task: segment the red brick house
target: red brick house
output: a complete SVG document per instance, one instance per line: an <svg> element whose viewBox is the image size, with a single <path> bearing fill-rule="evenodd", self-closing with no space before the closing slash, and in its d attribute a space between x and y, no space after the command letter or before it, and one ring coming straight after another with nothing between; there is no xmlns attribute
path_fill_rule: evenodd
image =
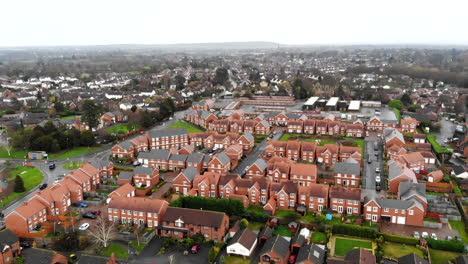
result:
<svg viewBox="0 0 468 264"><path fill-rule="evenodd" d="M402 119L400 123L401 125L401 132L404 133L416 133L417 131L417 126L418 126L420 122L417 120L411 117L407 117L407 118Z"/></svg>
<svg viewBox="0 0 468 264"><path fill-rule="evenodd" d="M173 128L169 129L165 129L150 131L148 134L148 138L150 149L165 149L176 148L178 149L188 144L189 144L189 138L188 133L186 128Z"/></svg>
<svg viewBox="0 0 468 264"><path fill-rule="evenodd" d="M298 204L302 205L306 207L308 211L320 212L328 206L329 189L329 185L313 183L307 186L298 186Z"/></svg>
<svg viewBox="0 0 468 264"><path fill-rule="evenodd" d="M333 169L334 171L335 184L348 187L360 187L360 165L357 161L352 158L350 158L342 162L338 162Z"/></svg>
<svg viewBox="0 0 468 264"><path fill-rule="evenodd" d="M15 233L8 229L5 229L0 231L0 245L2 250L0 252L0 264L10 264L15 262L16 258L20 256L22 253L22 248L20 245L20 241L18 237Z"/></svg>
<svg viewBox="0 0 468 264"><path fill-rule="evenodd" d="M200 173L196 168L192 167L187 167L187 168L179 173L173 180L173 187L175 191L175 192L180 193L187 195L188 193L192 188L193 181L198 174Z"/></svg>
<svg viewBox="0 0 468 264"><path fill-rule="evenodd" d="M161 219L165 214L169 204L167 201L158 199L153 199L138 197L116 197L109 201L107 213L109 221L112 221L124 224L128 224L133 223L139 225L144 225L148 227L158 227L161 223Z"/></svg>
<svg viewBox="0 0 468 264"><path fill-rule="evenodd" d="M179 171L187 167L186 166L187 155L177 154L171 154L168 159L167 161L168 163L168 169L172 171Z"/></svg>
<svg viewBox="0 0 468 264"><path fill-rule="evenodd" d="M92 160L91 163L94 167L98 169L100 179L105 178L113 176L114 165L113 163L109 161L97 160Z"/></svg>
<svg viewBox="0 0 468 264"><path fill-rule="evenodd" d="M78 170L80 170L86 174L91 178L91 184L93 189L99 184L100 184L101 179L100 178L100 173L98 169L94 167L91 163L88 162L80 167Z"/></svg>
<svg viewBox="0 0 468 264"><path fill-rule="evenodd" d="M320 163L324 164L328 166L334 165L338 160L339 150L339 146L335 144L326 144L323 146L318 146L316 149L316 159L318 163Z"/></svg>
<svg viewBox="0 0 468 264"><path fill-rule="evenodd" d="M242 133L244 130L244 120L231 120L230 127L230 132Z"/></svg>
<svg viewBox="0 0 468 264"><path fill-rule="evenodd" d="M255 125L254 130L254 134L266 135L270 133L270 125L266 120L262 120Z"/></svg>
<svg viewBox="0 0 468 264"><path fill-rule="evenodd" d="M270 149L274 151L272 152L266 150L268 149L265 149L265 154L267 157L271 157L275 155L281 157L286 157L286 150L288 142L286 141L270 141L268 145L272 147Z"/></svg>
<svg viewBox="0 0 468 264"><path fill-rule="evenodd" d="M115 111L117 112L107 112L101 115L103 116L100 117L100 121L103 126L110 126L115 124L116 123L126 122L128 119L128 117L121 112L119 111Z"/></svg>
<svg viewBox="0 0 468 264"><path fill-rule="evenodd" d="M139 153L138 157L138 161L142 164L146 165L151 168L156 168L159 170L169 170L169 162L168 162L171 155L170 151L165 149L153 149L149 152L143 152Z"/></svg>
<svg viewBox="0 0 468 264"><path fill-rule="evenodd" d="M231 145L224 151L231 160L236 160L236 161L240 160L243 154L243 150L241 145L239 144L233 144L235 145Z"/></svg>
<svg viewBox="0 0 468 264"><path fill-rule="evenodd" d="M393 145L396 145L400 147L404 147L405 143L404 137L403 136L398 130L390 128L384 130L385 145L386 147L387 148Z"/></svg>
<svg viewBox="0 0 468 264"><path fill-rule="evenodd" d="M87 174L84 172L80 170L74 170L76 171L72 171L67 177L71 178L74 181L80 186L83 192L89 192L91 189L91 177Z"/></svg>
<svg viewBox="0 0 468 264"><path fill-rule="evenodd" d="M285 182L277 183L272 183L270 186L270 196L276 200L278 209L295 209L297 203L298 185L289 180Z"/></svg>
<svg viewBox="0 0 468 264"><path fill-rule="evenodd" d="M54 185L42 191L37 191L33 197L38 199L42 203L46 206L48 216L49 215L65 215L68 211L68 210L71 205L71 200L70 193L66 187L59 185Z"/></svg>
<svg viewBox="0 0 468 264"><path fill-rule="evenodd" d="M304 120L303 124L304 126L304 130L302 131L306 134L314 134L316 133L315 129L316 123L316 121L312 119L306 119L308 120Z"/></svg>
<svg viewBox="0 0 468 264"><path fill-rule="evenodd" d="M315 130L317 135L326 135L328 131L328 122L325 120L317 120L315 123Z"/></svg>
<svg viewBox="0 0 468 264"><path fill-rule="evenodd" d="M406 167L405 165L395 161L394 161L390 163L388 171L388 184L389 188L388 191L393 193L397 193L400 183L406 181L417 182L417 179L415 174L414 171Z"/></svg>
<svg viewBox="0 0 468 264"><path fill-rule="evenodd" d="M47 209L45 205L37 198L33 198L19 207L7 216L6 215L5 221L6 227L18 235L23 236L35 232L34 229L41 226L41 224L47 221Z"/></svg>
<svg viewBox="0 0 468 264"><path fill-rule="evenodd" d="M428 182L432 182L436 183L442 181L444 177L444 172L443 174L442 170L431 171L427 176Z"/></svg>
<svg viewBox="0 0 468 264"><path fill-rule="evenodd" d="M381 198L382 199L374 198L366 198L364 208L365 219L368 221L377 222L386 222L390 223L407 225L418 226L424 226L424 220L425 210L419 202L415 201L404 200L400 200Z"/></svg>
<svg viewBox="0 0 468 264"><path fill-rule="evenodd" d="M213 121L209 123L208 128L209 126L209 130L211 130L219 132L229 132L230 130L230 122L232 122L228 119L221 119L217 120L213 120Z"/></svg>
<svg viewBox="0 0 468 264"><path fill-rule="evenodd" d="M129 183L127 183L125 184L111 192L108 196L107 202L108 204L110 200L115 198L118 197L135 197L136 193L136 188L132 185Z"/></svg>
<svg viewBox="0 0 468 264"><path fill-rule="evenodd" d="M196 175L193 181L193 188L196 192L197 196L206 197L217 198L219 197L219 193L218 189L219 181L221 176L217 173L209 172L205 172L204 174L200 174Z"/></svg>
<svg viewBox="0 0 468 264"><path fill-rule="evenodd" d="M407 167L415 171L416 172L418 172L425 169L425 160L423 156L422 156L420 152L410 152L400 156L399 161L402 163L406 164Z"/></svg>
<svg viewBox="0 0 468 264"><path fill-rule="evenodd" d="M248 133L246 133L242 135L237 139L236 143L241 145L244 151L248 151L252 149L253 149L255 141L255 140L252 134Z"/></svg>
<svg viewBox="0 0 468 264"><path fill-rule="evenodd" d="M316 183L317 177L317 166L313 164L309 164L295 163L297 164L292 164L290 170L290 176L289 178L295 183L300 185L298 186L308 186L312 184Z"/></svg>
<svg viewBox="0 0 468 264"><path fill-rule="evenodd" d="M345 132L345 127L341 122L337 121L329 121L327 127L327 134L330 135L338 136L338 135L346 133Z"/></svg>
<svg viewBox="0 0 468 264"><path fill-rule="evenodd" d="M193 153L195 150L193 145L187 145L178 150L178 154L184 155L188 155Z"/></svg>
<svg viewBox="0 0 468 264"><path fill-rule="evenodd" d="M357 215L361 215L361 189L355 188L335 187L331 187L329 192L330 206L331 209L339 213Z"/></svg>
<svg viewBox="0 0 468 264"><path fill-rule="evenodd" d="M267 177L274 182L278 183L279 182L284 182L289 180L289 176L290 170L291 167L293 162L290 160L286 158L277 157L273 157L268 161L267 166Z"/></svg>
<svg viewBox="0 0 468 264"><path fill-rule="evenodd" d="M233 174L232 174L221 177L219 183L219 196L222 198L229 198L230 196L231 195L236 193L236 181L240 179L239 175Z"/></svg>
<svg viewBox="0 0 468 264"><path fill-rule="evenodd" d="M355 123L353 124L347 124L346 127L346 135L350 137L362 137L366 134L364 132L364 128L363 124L359 123Z"/></svg>
<svg viewBox="0 0 468 264"><path fill-rule="evenodd" d="M201 172L203 169L203 164L204 154L202 153L195 152L193 153L192 153L187 156L186 163L187 168L193 167L194 168L199 172Z"/></svg>
<svg viewBox="0 0 468 264"><path fill-rule="evenodd" d="M303 141L305 142L301 142L302 147L301 148L301 160L307 162L314 162L315 160L315 156L317 145L315 142L307 142Z"/></svg>
<svg viewBox="0 0 468 264"><path fill-rule="evenodd" d="M265 264L269 264L273 263L278 264L285 264L289 263L289 242L284 238L280 236L275 235L267 240L261 250L260 255L260 263Z"/></svg>
<svg viewBox="0 0 468 264"><path fill-rule="evenodd" d="M230 159L225 152L221 152L214 156L213 157L208 164L208 171L210 172L217 173L224 176L225 175L230 171L231 167L231 163Z"/></svg>
<svg viewBox="0 0 468 264"><path fill-rule="evenodd" d="M341 146L339 152L339 159L340 161L344 161L350 158L352 158L357 161L360 162L362 161L362 151L361 147L343 146Z"/></svg>
<svg viewBox="0 0 468 264"><path fill-rule="evenodd" d="M301 143L300 141L296 141L290 140L291 141L287 141L286 152L286 157L292 160L294 160L296 161L300 159L301 151Z"/></svg>
<svg viewBox="0 0 468 264"><path fill-rule="evenodd" d="M255 177L264 177L266 173L267 165L266 161L263 159L257 159L252 165L246 168L246 177L251 179Z"/></svg>
<svg viewBox="0 0 468 264"><path fill-rule="evenodd" d="M75 181L71 178L70 177L66 177L56 185L60 185L66 188L70 193L71 202L74 203L78 202L83 200L83 190L81 186Z"/></svg>
<svg viewBox="0 0 468 264"><path fill-rule="evenodd" d="M167 237L182 238L186 238L194 235L200 233L207 239L218 241L223 241L226 234L229 228L229 217L224 213L184 208L169 207L162 218L161 231L161 235Z"/></svg>
<svg viewBox="0 0 468 264"><path fill-rule="evenodd" d="M248 133L254 134L256 133L255 128L259 121L251 120L245 120L244 123L244 133L250 132Z"/></svg>
<svg viewBox="0 0 468 264"><path fill-rule="evenodd" d="M119 143L112 147L112 156L116 158L134 158L136 150L135 149L135 145L130 141L124 141L120 143Z"/></svg>
<svg viewBox="0 0 468 264"><path fill-rule="evenodd" d="M297 133L302 134L304 131L304 121L302 120L296 120L292 121L288 121L288 125L287 129L288 133Z"/></svg>
<svg viewBox="0 0 468 264"><path fill-rule="evenodd" d="M279 125L287 125L288 121L289 121L289 117L284 113L280 113L274 117L273 120L274 124Z"/></svg>
<svg viewBox="0 0 468 264"><path fill-rule="evenodd" d="M377 117L375 116L371 118L366 124L368 130L377 131L383 131L384 125L384 123Z"/></svg>
<svg viewBox="0 0 468 264"><path fill-rule="evenodd" d="M400 158L401 156L406 154L407 152L405 148L398 146L400 145L394 144L392 145L386 149L387 156L391 159L395 160Z"/></svg>
<svg viewBox="0 0 468 264"><path fill-rule="evenodd" d="M140 166L135 168L133 177L133 181L135 185L135 186L140 187L144 186L147 187L152 187L158 184L160 179L159 174L159 170Z"/></svg>
<svg viewBox="0 0 468 264"><path fill-rule="evenodd" d="M149 146L148 137L143 135L141 136L139 136L131 140L131 143L133 143L134 147L135 154L139 152L146 151L150 150L149 149Z"/></svg>

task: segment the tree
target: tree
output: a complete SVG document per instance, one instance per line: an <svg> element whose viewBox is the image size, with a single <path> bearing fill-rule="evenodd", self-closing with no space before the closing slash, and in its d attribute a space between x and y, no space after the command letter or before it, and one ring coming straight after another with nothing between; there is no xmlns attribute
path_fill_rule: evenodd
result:
<svg viewBox="0 0 468 264"><path fill-rule="evenodd" d="M87 146L91 146L95 144L95 139L93 133L90 131L83 131L81 134L81 145Z"/></svg>
<svg viewBox="0 0 468 264"><path fill-rule="evenodd" d="M407 93L405 93L405 95L404 93L400 99L402 103L406 106L408 106L412 104L412 99L411 99L409 94Z"/></svg>
<svg viewBox="0 0 468 264"><path fill-rule="evenodd" d="M7 152L9 157L11 156L11 153L10 153L13 148L13 146L10 141L10 139L7 139L7 143L4 147L4 148Z"/></svg>
<svg viewBox="0 0 468 264"><path fill-rule="evenodd" d="M113 238L114 232L113 234L114 228L114 222L112 221L108 221L107 217L103 215L100 215L97 219L96 223L95 223L94 227L88 229L88 235L94 240L96 244L101 245L105 248L107 248L109 241Z"/></svg>
<svg viewBox="0 0 468 264"><path fill-rule="evenodd" d="M401 110L403 107L403 103L399 100L391 100L388 104L389 107L399 109L397 110Z"/></svg>
<svg viewBox="0 0 468 264"><path fill-rule="evenodd" d="M240 229L244 229L248 227L249 223L247 219L243 218L241 219L239 225L240 223Z"/></svg>
<svg viewBox="0 0 468 264"><path fill-rule="evenodd" d="M334 92L334 96L336 97L343 98L345 95L345 93L342 86L340 84L337 89Z"/></svg>
<svg viewBox="0 0 468 264"><path fill-rule="evenodd" d="M142 127L147 128L153 125L153 120L151 115L146 109L142 114L140 119L139 122L139 123Z"/></svg>
<svg viewBox="0 0 468 264"><path fill-rule="evenodd" d="M176 90L183 90L181 89L185 88L185 81L186 81L185 77L184 77L179 74L174 77L175 78Z"/></svg>
<svg viewBox="0 0 468 264"><path fill-rule="evenodd" d="M99 123L99 118L101 114L101 110L99 106L95 104L96 103L92 100L85 100L82 107L83 117L82 115L82 120L89 126L90 130L97 127Z"/></svg>
<svg viewBox="0 0 468 264"><path fill-rule="evenodd" d="M417 109L421 109L422 108L421 105L412 105L408 107L408 111L412 112L416 112Z"/></svg>
<svg viewBox="0 0 468 264"><path fill-rule="evenodd" d="M14 192L18 193L23 192L27 191L26 190L24 186L24 182L22 178L18 175L15 177L14 188Z"/></svg>
<svg viewBox="0 0 468 264"><path fill-rule="evenodd" d="M133 105L130 110L134 113L135 113L137 109L138 109L136 105Z"/></svg>
<svg viewBox="0 0 468 264"><path fill-rule="evenodd" d="M50 120L49 120L44 124L43 129L44 127L44 133L47 135L49 135L57 132L57 129L53 122Z"/></svg>
<svg viewBox="0 0 468 264"><path fill-rule="evenodd" d="M79 237L77 233L78 232L71 231L73 232L67 232L63 234L60 238L54 241L54 247L56 250L69 252L78 250L80 248L80 244Z"/></svg>
<svg viewBox="0 0 468 264"><path fill-rule="evenodd" d="M38 101L40 101L38 102L42 101L42 93L39 91L38 91L36 96Z"/></svg>
<svg viewBox="0 0 468 264"><path fill-rule="evenodd" d="M218 85L216 84L222 85L229 79L229 75L227 69L225 68L217 68L215 74L215 76L212 81L214 85Z"/></svg>
<svg viewBox="0 0 468 264"><path fill-rule="evenodd" d="M63 112L65 111L65 107L63 103L59 102L55 102L54 105L54 109L55 109L57 113Z"/></svg>

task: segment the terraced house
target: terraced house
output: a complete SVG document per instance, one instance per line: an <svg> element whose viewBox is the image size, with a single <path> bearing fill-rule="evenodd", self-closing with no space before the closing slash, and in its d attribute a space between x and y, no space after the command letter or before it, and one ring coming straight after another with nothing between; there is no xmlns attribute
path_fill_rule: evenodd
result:
<svg viewBox="0 0 468 264"><path fill-rule="evenodd" d="M156 130L148 132L148 138L150 149L166 149L175 148L177 149L189 144L189 136L186 128L172 128L170 129Z"/></svg>
<svg viewBox="0 0 468 264"><path fill-rule="evenodd" d="M111 199L108 205L107 213L109 221L112 221L124 224L133 223L139 225L144 225L150 227L155 227L159 226L162 217L168 209L169 203L163 200L138 197L116 197Z"/></svg>

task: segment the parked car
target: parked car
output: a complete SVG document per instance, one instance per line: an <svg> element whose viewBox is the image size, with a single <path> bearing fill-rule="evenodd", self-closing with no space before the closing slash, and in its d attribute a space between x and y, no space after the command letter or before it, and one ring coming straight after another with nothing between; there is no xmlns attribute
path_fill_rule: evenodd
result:
<svg viewBox="0 0 468 264"><path fill-rule="evenodd" d="M290 255L288 263L293 264L296 262L297 256L298 255Z"/></svg>
<svg viewBox="0 0 468 264"><path fill-rule="evenodd" d="M451 240L454 238L452 236L448 235L447 237L446 235L446 240Z"/></svg>
<svg viewBox="0 0 468 264"><path fill-rule="evenodd" d="M426 238L430 236L429 235L428 232L424 232L426 231L422 232L422 238Z"/></svg>
<svg viewBox="0 0 468 264"><path fill-rule="evenodd" d="M376 173L379 173L380 172L380 168L378 166L375 170Z"/></svg>
<svg viewBox="0 0 468 264"><path fill-rule="evenodd" d="M82 230L83 231L88 229L90 225L88 224L90 223L86 223L82 224L79 228L79 230Z"/></svg>
<svg viewBox="0 0 468 264"><path fill-rule="evenodd" d="M136 162L133 162L133 166L138 166L142 164L138 161L134 161Z"/></svg>
<svg viewBox="0 0 468 264"><path fill-rule="evenodd" d="M463 239L459 236L455 236L455 239L459 241L463 241Z"/></svg>
<svg viewBox="0 0 468 264"><path fill-rule="evenodd" d="M418 231L414 231L413 233L413 237L417 239L420 239L420 235Z"/></svg>
<svg viewBox="0 0 468 264"><path fill-rule="evenodd" d="M208 153L212 153L216 150L213 149L210 149L209 148Z"/></svg>
<svg viewBox="0 0 468 264"><path fill-rule="evenodd" d="M20 243L20 246L23 248L30 248L31 246L31 244L26 241L24 241Z"/></svg>
<svg viewBox="0 0 468 264"><path fill-rule="evenodd" d="M53 184L57 184L60 183L60 179L59 181L58 179L54 181Z"/></svg>
<svg viewBox="0 0 468 264"><path fill-rule="evenodd" d="M91 213L85 213L84 215L83 213L83 218L85 218L96 219L96 215Z"/></svg>
<svg viewBox="0 0 468 264"><path fill-rule="evenodd" d="M90 213L96 215L100 215L101 214L101 210L92 210L94 211L90 211Z"/></svg>
<svg viewBox="0 0 468 264"><path fill-rule="evenodd" d="M49 169L52 170L56 168L56 167L55 163L51 163L53 162L49 163Z"/></svg>
<svg viewBox="0 0 468 264"><path fill-rule="evenodd" d="M77 207L81 207L85 208L88 207L88 204L80 201L81 202L74 203L73 205Z"/></svg>
<svg viewBox="0 0 468 264"><path fill-rule="evenodd" d="M381 178L380 175L376 175L375 179L376 183L380 183L381 182Z"/></svg>
<svg viewBox="0 0 468 264"><path fill-rule="evenodd" d="M49 186L47 185L49 184L45 183L39 186L40 191L41 190L43 190L47 188Z"/></svg>
<svg viewBox="0 0 468 264"><path fill-rule="evenodd" d="M438 240L437 235L435 233L431 233L431 238L435 240Z"/></svg>
<svg viewBox="0 0 468 264"><path fill-rule="evenodd" d="M376 186L376 191L380 192L381 191L381 187L380 184L377 183Z"/></svg>
<svg viewBox="0 0 468 264"><path fill-rule="evenodd" d="M200 249L200 245L198 244L194 244L196 245L193 245L191 249L191 253L194 254L198 253Z"/></svg>
<svg viewBox="0 0 468 264"><path fill-rule="evenodd" d="M270 133L269 138L273 138L274 136L275 135L271 134Z"/></svg>

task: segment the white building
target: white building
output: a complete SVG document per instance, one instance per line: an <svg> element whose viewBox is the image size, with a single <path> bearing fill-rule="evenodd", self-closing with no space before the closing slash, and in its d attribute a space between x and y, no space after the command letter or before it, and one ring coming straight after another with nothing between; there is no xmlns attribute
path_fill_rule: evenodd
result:
<svg viewBox="0 0 468 264"><path fill-rule="evenodd" d="M226 249L228 255L237 255L245 257L250 257L255 248L257 244L257 234L251 230L246 228L238 231L234 236L231 241L228 245Z"/></svg>

